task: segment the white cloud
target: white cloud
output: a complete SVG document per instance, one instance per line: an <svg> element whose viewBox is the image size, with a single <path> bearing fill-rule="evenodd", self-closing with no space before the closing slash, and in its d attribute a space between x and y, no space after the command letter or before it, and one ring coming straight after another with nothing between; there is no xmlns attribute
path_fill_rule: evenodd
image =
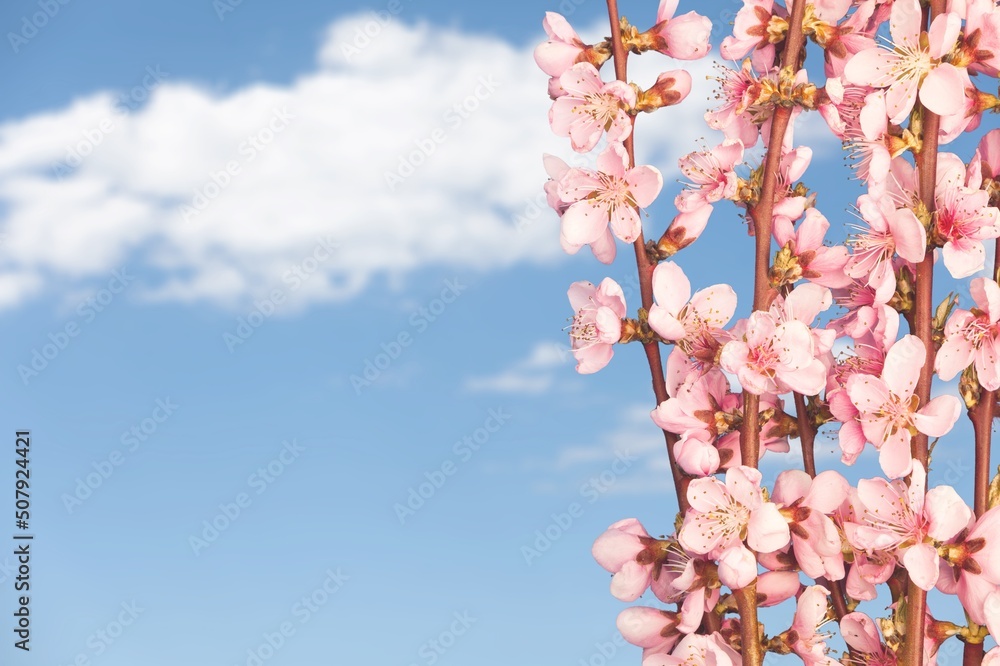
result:
<svg viewBox="0 0 1000 666"><path fill-rule="evenodd" d="M294 295L301 303L350 298L380 275L395 284L421 266L490 270L525 262L550 262L561 256L555 216L543 209L538 223L516 228L514 218L538 203L545 176L539 155L546 151L570 157L567 145L548 131L546 81L533 63L530 46L515 47L499 39L423 25L388 24L366 49L346 60L343 47L370 17L358 14L332 24L315 69L286 86L257 84L222 95L170 76L155 87L146 106L130 114L120 113L114 95L103 91L80 98L69 106L0 125L0 308L48 291L75 289L100 281L125 261L142 276L132 292L146 298L238 305L287 284L288 270L310 256L319 238L334 238L341 248ZM709 63L697 63L693 75L697 88L686 105L640 119L640 155L666 156L665 174L673 167L677 154L693 149L691 134L676 128L702 127ZM390 189L385 175L411 156L418 162L420 146L433 151L410 176ZM676 66L654 54L641 60L638 79L649 82L657 70ZM60 178L52 169L74 149L87 154L76 169ZM180 214L199 192L210 200L202 212ZM541 390L542 383L527 383L520 389Z"/></svg>
<svg viewBox="0 0 1000 666"><path fill-rule="evenodd" d="M555 382L556 370L573 359L566 344L550 342L537 343L529 355L509 368L495 375L469 378L465 383L465 389L472 392L490 392L524 394L532 395L546 392L552 388Z"/></svg>

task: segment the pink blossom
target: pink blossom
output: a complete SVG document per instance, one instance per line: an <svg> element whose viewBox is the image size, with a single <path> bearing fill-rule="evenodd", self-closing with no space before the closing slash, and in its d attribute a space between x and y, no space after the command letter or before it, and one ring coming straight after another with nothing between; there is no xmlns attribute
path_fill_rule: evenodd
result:
<svg viewBox="0 0 1000 666"><path fill-rule="evenodd" d="M551 77L559 77L568 69L585 58L588 48L565 18L560 14L553 12L547 12L542 24L549 39L535 48L534 57L536 64L547 74Z"/></svg>
<svg viewBox="0 0 1000 666"><path fill-rule="evenodd" d="M611 585L611 592L614 597L622 601L635 601L646 591L665 557L665 542L652 538L637 519L631 518L613 523L595 542L592 549L593 556L600 565L613 574Z"/></svg>
<svg viewBox="0 0 1000 666"><path fill-rule="evenodd" d="M989 391L1000 389L1000 321L1000 287L992 279L976 278L971 281L970 291L976 306L972 311L957 309L952 313L945 327L945 340L938 352L935 361L935 369L943 380L949 380L974 362L979 382Z"/></svg>
<svg viewBox="0 0 1000 666"><path fill-rule="evenodd" d="M680 266L668 260L657 265L653 272L652 283L655 302L649 311L649 326L664 339L678 344L690 356L711 362L719 346L715 336L722 333L721 329L730 321L736 308L737 298L735 291L728 285L722 284L714 285L698 291L692 297L690 283Z"/></svg>
<svg viewBox="0 0 1000 666"><path fill-rule="evenodd" d="M939 115L950 115L959 111L964 90L959 68L940 60L955 47L961 28L961 18L955 13L940 14L932 23L926 42L921 42L922 15L919 0L894 0L891 11L890 30L892 37L892 48L869 48L861 51L848 61L844 71L845 78L853 83L887 89L886 99L890 123L899 124L906 119L918 98L930 110Z"/></svg>
<svg viewBox="0 0 1000 666"><path fill-rule="evenodd" d="M835 471L827 470L812 478L806 472L799 470L787 470L779 473L771 499L781 507L781 512L789 521L792 544L796 560L802 571L812 578L825 577L831 580L842 580L845 575L841 538L836 525L829 515L834 513L847 498L849 486L846 480Z"/></svg>
<svg viewBox="0 0 1000 666"><path fill-rule="evenodd" d="M832 21L828 19L823 20L828 24L832 24L823 44L826 63L825 71L828 77L839 77L843 76L846 65L854 55L876 45L867 26L875 7L874 1L856 3L856 10L843 21Z"/></svg>
<svg viewBox="0 0 1000 666"><path fill-rule="evenodd" d="M690 153L679 160L679 165L682 173L689 181L689 187L680 193L675 200L675 204L681 212L690 212L723 199L733 198L736 192L737 178L734 167L743 160L743 146L739 141L728 140L713 149Z"/></svg>
<svg viewBox="0 0 1000 666"><path fill-rule="evenodd" d="M644 165L629 169L627 153L620 143L612 143L597 157L597 172L581 169L571 169L561 181L560 194L562 201L571 204L562 216L562 233L568 243L579 245L594 243L603 236L609 223L616 237L627 243L633 243L641 232L641 223L637 209L648 207L655 199L662 187L662 176L656 168Z"/></svg>
<svg viewBox="0 0 1000 666"><path fill-rule="evenodd" d="M861 131L860 124L860 114L864 107L867 96L873 91L870 87L863 85L845 84L841 77L828 77L825 87L826 95L819 103L818 110L831 130L839 139L846 140L850 134L856 135Z"/></svg>
<svg viewBox="0 0 1000 666"><path fill-rule="evenodd" d="M628 608L622 611L617 618L617 626L623 637L627 642L643 648L643 660L654 654L668 654L677 644L683 635L678 628L679 620L677 613L649 607L638 606Z"/></svg>
<svg viewBox="0 0 1000 666"><path fill-rule="evenodd" d="M866 183L871 195L877 199L884 195L886 180L889 176L891 160L905 149L906 145L903 141L890 135L888 129L885 94L882 90L867 95L858 117L858 125L845 133L851 148L851 154L855 161L858 178Z"/></svg>
<svg viewBox="0 0 1000 666"><path fill-rule="evenodd" d="M875 624L868 616L860 612L852 612L844 616L840 621L841 634L844 640L853 651L863 666L897 666L896 654L885 645Z"/></svg>
<svg viewBox="0 0 1000 666"><path fill-rule="evenodd" d="M572 352L577 362L577 371L584 375L596 372L607 365L614 353L613 346L621 338L621 320L625 317L626 307L624 296L620 286L610 278L605 278L597 288L590 282L582 281L573 283L568 292L568 296L575 313L570 330Z"/></svg>
<svg viewBox="0 0 1000 666"><path fill-rule="evenodd" d="M926 232L911 209L905 208L896 209L888 197L875 198L863 194L856 202L862 218L869 224L867 229L862 228L850 241L854 252L845 266L845 274L856 279L867 278L867 284L876 289L876 298L882 302L888 302L895 290L895 277L891 260L894 253L898 253L902 258L915 263L923 259L926 249Z"/></svg>
<svg viewBox="0 0 1000 666"><path fill-rule="evenodd" d="M846 580L846 592L852 598L862 600L873 600L878 595L875 586L885 583L896 571L896 561L893 555L884 551L869 551L854 546L856 529L863 523L867 511L860 499L857 489L850 487L848 498L841 506L834 518L844 534L853 553L853 563L848 572Z"/></svg>
<svg viewBox="0 0 1000 666"><path fill-rule="evenodd" d="M546 154L543 158L543 164L550 179L543 185L548 205L561 217L570 204L563 202L559 194L559 190L562 180L571 170L568 164L560 158ZM616 255L616 247L614 236L608 227L602 236L589 245L595 257L604 264L612 263ZM576 254L583 246L569 243L561 233L560 240L563 249L569 254Z"/></svg>
<svg viewBox="0 0 1000 666"><path fill-rule="evenodd" d="M929 590L936 585L940 572L940 560L936 546L951 539L967 525L972 517L972 512L951 486L938 486L925 493L926 473L922 464L914 459L909 487L901 478L891 482L881 478L863 479L858 483L858 495L865 509L863 520L848 536L854 546L869 551L887 551L893 553L906 569L914 583L922 589Z"/></svg>
<svg viewBox="0 0 1000 666"><path fill-rule="evenodd" d="M738 11L733 23L733 35L725 37L720 46L720 54L727 60L739 60L752 51L757 50L755 62L773 63L775 45L770 41L768 27L774 13L785 17L786 13L781 7L775 8L772 0L743 0L743 7Z"/></svg>
<svg viewBox="0 0 1000 666"><path fill-rule="evenodd" d="M910 437L918 431L932 437L941 437L951 429L961 412L961 402L953 395L938 396L917 410L918 400L914 399L914 391L925 360L925 346L917 336L906 335L888 351L880 377L858 374L851 376L847 383L847 393L860 414L859 419L865 436L880 452L880 463L884 472L891 478L899 478L910 473Z"/></svg>
<svg viewBox="0 0 1000 666"><path fill-rule="evenodd" d="M799 592L801 585L798 572L794 571L767 571L758 576L756 588L760 607L768 607L777 605L793 597Z"/></svg>
<svg viewBox="0 0 1000 666"><path fill-rule="evenodd" d="M826 233L830 226L828 220L815 208L808 208L799 227L795 228L791 220L783 216L777 216L774 221L773 234L780 247L789 247L799 266L802 270L802 277L817 284L832 288L848 286L850 280L843 271L848 259L847 249L843 246L828 247L823 244Z"/></svg>
<svg viewBox="0 0 1000 666"><path fill-rule="evenodd" d="M636 105L636 93L632 87L621 81L604 82L593 64L585 62L573 66L560 76L560 82L565 94L554 101L548 118L556 136L569 137L574 151L587 153L594 148L606 131L608 142L623 142L632 132L632 121L628 111Z"/></svg>
<svg viewBox="0 0 1000 666"><path fill-rule="evenodd" d="M725 484L713 477L695 479L689 485L687 494L690 505L678 538L685 548L695 553L717 555L720 561L720 578L724 584L734 588L743 587L756 578L757 570L755 557L743 544L743 534L752 551L764 553L772 552L789 544L790 536L788 525L773 502L765 501L760 485L761 473L753 468L742 466L727 470Z"/></svg>
<svg viewBox="0 0 1000 666"><path fill-rule="evenodd" d="M803 661L808 666L840 666L837 661L827 656L828 649L825 642L827 634L819 632L819 628L829 620L829 615L827 598L830 593L828 589L817 584L806 588L799 597L790 633L794 635L796 640L792 644L792 649Z"/></svg>
<svg viewBox="0 0 1000 666"><path fill-rule="evenodd" d="M709 41L711 36L712 26L711 20L694 12L690 12L678 17L674 17L679 0L661 0L657 15L656 23L650 31L654 38L654 48L667 56L681 60L694 60L706 56L711 47Z"/></svg>
<svg viewBox="0 0 1000 666"><path fill-rule="evenodd" d="M935 193L935 206L934 231L939 242L944 241L942 252L944 263L953 277L960 278L967 277L983 269L985 264L985 251L982 240L1000 237L1000 210L989 205L989 194L984 190L965 187L965 164L956 156L946 153L939 155Z"/></svg>
<svg viewBox="0 0 1000 666"><path fill-rule="evenodd" d="M806 395L817 395L826 383L826 368L816 357L816 349L811 329L800 321L794 320L778 324L769 312L758 311L752 313L747 321L744 338L731 341L724 345L719 364L727 371L736 374L743 388L755 394L797 392Z"/></svg>
<svg viewBox="0 0 1000 666"><path fill-rule="evenodd" d="M740 141L745 148L753 147L758 140L760 130L749 109L755 97L751 92L759 87L757 79L753 71L749 60L744 60L739 70L720 66L723 74L717 79L721 87L717 98L723 103L716 109L705 113L705 120L711 128L722 131L727 139Z"/></svg>
<svg viewBox="0 0 1000 666"><path fill-rule="evenodd" d="M740 655L732 649L717 632L709 636L698 634L689 634L683 637L670 654L655 654L643 659L642 666L737 666L742 663Z"/></svg>

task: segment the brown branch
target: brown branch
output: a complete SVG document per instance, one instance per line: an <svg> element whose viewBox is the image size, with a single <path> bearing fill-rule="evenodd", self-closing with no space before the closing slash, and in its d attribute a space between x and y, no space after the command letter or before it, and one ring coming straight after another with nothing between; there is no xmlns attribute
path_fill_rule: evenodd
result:
<svg viewBox="0 0 1000 666"><path fill-rule="evenodd" d="M914 312L915 333L925 346L925 361L918 380L916 390L920 405L926 405L930 400L935 350L933 339L933 252L929 250L916 269L916 276ZM918 110L921 115L921 149L916 158L919 175L918 187L920 200L929 214L933 214L935 207L935 194L940 118L918 102ZM923 666L923 639L926 608L926 592L910 581L906 598L906 612L902 663L906 666ZM912 440L912 456L926 468L928 461L928 436L919 432ZM945 0L931 0L930 6L924 17L926 26L945 10Z"/></svg>
<svg viewBox="0 0 1000 666"><path fill-rule="evenodd" d="M992 429L997 391L988 391L981 389L978 403L967 412L974 428L975 446L974 509L977 518L983 515L988 508L990 477L990 464ZM963 651L963 666L980 666L984 657L984 647L982 643L966 642ZM993 279L997 282L1000 277L1000 237L995 242Z"/></svg>
<svg viewBox="0 0 1000 666"><path fill-rule="evenodd" d="M642 308L647 311L653 306L652 274L655 267L651 263L645 249L645 242L642 230L634 243ZM607 4L611 29L611 44L616 78L621 81L627 83L627 54L622 41L617 0L607 0ZM658 405L668 399L662 359L658 342L654 341L643 345L650 372L653 391ZM689 480L677 465L673 449L678 436L663 430L664 437L680 512L685 513L688 507L687 488ZM630 169L635 166L634 149L634 116L633 118L633 131L623 143L628 155Z"/></svg>
<svg viewBox="0 0 1000 666"><path fill-rule="evenodd" d="M757 614L756 580L746 587L733 591L740 619L741 655L744 666L751 664L756 665L762 664L764 655L761 639L761 632Z"/></svg>

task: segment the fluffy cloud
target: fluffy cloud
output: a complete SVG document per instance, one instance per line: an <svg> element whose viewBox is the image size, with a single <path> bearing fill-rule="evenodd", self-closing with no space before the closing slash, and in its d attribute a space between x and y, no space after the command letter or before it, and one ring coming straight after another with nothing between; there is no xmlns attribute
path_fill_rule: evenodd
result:
<svg viewBox="0 0 1000 666"><path fill-rule="evenodd" d="M343 18L330 27L316 67L287 86L255 84L222 96L165 74L150 81L149 102L130 114L115 96L104 91L80 98L68 107L0 125L0 308L48 291L77 289L102 280L125 262L142 276L134 292L148 299L210 302L234 308L279 286L287 291L296 267L312 268L293 295L302 302L350 299L380 275L397 280L426 265L489 271L523 262L550 262L560 258L554 214L536 208L545 176L539 156L544 150L569 157L567 147L547 130L545 80L532 61L531 46L514 46L502 40L419 24L388 23L363 49L356 46L356 34L372 17L361 15ZM686 106L644 119L640 130L644 155L673 164L679 152L692 149L690 135L675 131L699 123L707 88L697 88ZM648 82L672 64L654 55L637 77ZM699 86L706 86L707 62L692 73ZM336 243L336 253L316 252L317 247ZM535 223L516 224L518 216Z"/></svg>

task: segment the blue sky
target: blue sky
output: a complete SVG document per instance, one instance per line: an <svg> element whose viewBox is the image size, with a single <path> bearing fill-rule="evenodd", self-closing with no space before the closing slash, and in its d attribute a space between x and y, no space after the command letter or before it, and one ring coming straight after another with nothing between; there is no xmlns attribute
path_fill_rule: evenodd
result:
<svg viewBox="0 0 1000 666"><path fill-rule="evenodd" d="M639 649L620 646L607 576L590 558L590 543L610 522L636 515L655 533L670 529L675 509L660 436L648 418L651 401L639 348L622 348L599 377L577 377L565 352L566 288L573 280L615 277L636 302L629 251L611 268L559 251L555 216L536 208L542 181L541 152L569 152L547 132L545 81L529 60L548 2L452 3L409 1L354 58L344 50L387 4L244 2L220 14L209 0L168 3L66 2L34 34L22 26L46 3L11 1L0 7L0 26L25 38L0 46L0 82L9 93L0 107L0 277L2 431L32 430L32 652L25 656L5 640L0 651L10 663L121 666L275 664L377 664L638 663ZM711 88L696 69L699 86L683 108L640 119L640 157L664 169L667 194L649 211L648 229L662 229L677 188L674 160L708 134L698 122ZM678 257L695 285L748 283L751 242L733 210L720 207L694 254ZM821 207L836 226L858 190L842 167L840 145L819 144L809 179L843 184L820 198ZM431 140L435 150L394 186L385 177ZM582 26L601 25L603 4L583 1L572 18ZM9 565L0 555L4 618L14 612ZM738 5L715 2L697 8L717 20ZM639 67L647 81L670 65L663 59ZM823 442L820 465L837 466L832 440ZM656 3L630 3L646 20L652 21ZM769 473L795 463L794 455L768 462ZM799 129L802 137L820 136L816 118ZM940 451L942 471L961 455Z"/></svg>

